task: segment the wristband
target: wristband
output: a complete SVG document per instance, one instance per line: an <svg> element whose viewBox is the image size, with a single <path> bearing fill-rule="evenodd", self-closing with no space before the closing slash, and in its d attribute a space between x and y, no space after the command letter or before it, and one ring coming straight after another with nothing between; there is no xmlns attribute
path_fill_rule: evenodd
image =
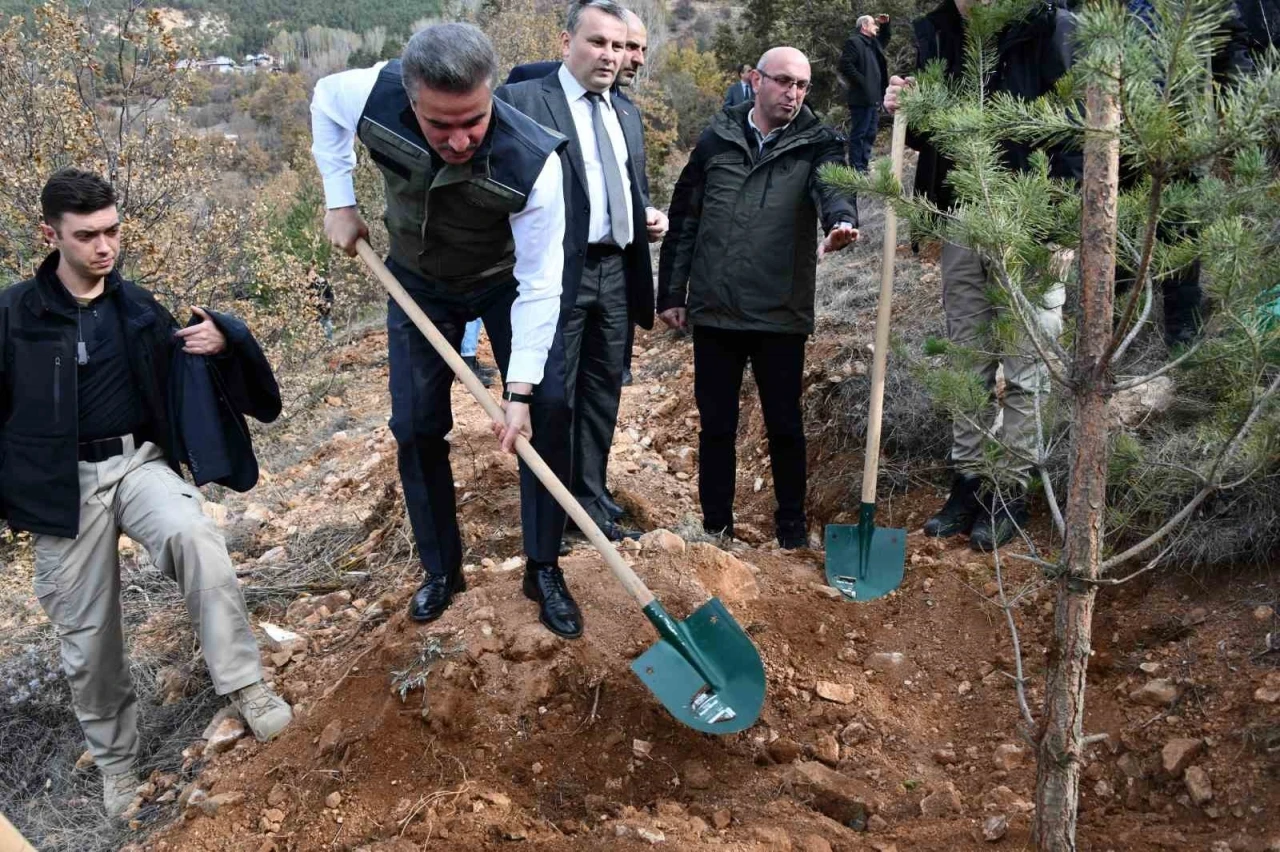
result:
<svg viewBox="0 0 1280 852"><path fill-rule="evenodd" d="M527 404L531 404L534 400L533 394L530 394L514 392L504 388L502 395L502 399L507 401Z"/></svg>

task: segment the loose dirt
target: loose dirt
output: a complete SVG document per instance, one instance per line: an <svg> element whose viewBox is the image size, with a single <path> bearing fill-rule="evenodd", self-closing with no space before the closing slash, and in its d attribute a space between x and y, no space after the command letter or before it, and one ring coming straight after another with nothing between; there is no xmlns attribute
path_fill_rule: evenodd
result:
<svg viewBox="0 0 1280 852"><path fill-rule="evenodd" d="M821 551L780 552L773 543L771 486L758 406L747 382L739 463L738 531L744 540L727 547L755 582L718 568L727 557L707 543L681 554L627 544L622 552L669 609L681 616L718 593L758 644L767 666L769 701L756 727L724 739L697 734L673 722L630 673L627 664L653 641L652 630L591 549L580 547L561 561L586 618L584 639L562 642L537 625L535 606L520 595L518 492L515 460L496 451L482 412L456 387L453 456L463 525L468 588L438 623L419 627L403 616L418 575L397 491L394 443L385 427L385 336L374 333L345 347L332 366L343 382L320 415L301 417L270 436L282 460L248 501L227 499L229 533L250 589L271 579L263 554L286 565L303 554L299 542L337 541L324 558L340 592L319 602L263 604L256 615L301 634L302 648L266 659L276 683L295 704L298 720L277 742L263 745L246 738L218 756L188 755L185 818L139 842L154 850L487 849L534 845L545 849L938 850L1028 846L1034 782L1032 751L1023 739L1004 615L991 604L997 565L959 541L931 542L915 532L942 497L930 487L887 499L883 522L911 529L906 582L891 598L859 606L832 599L822 585ZM1097 623L1086 729L1109 737L1091 748L1085 772L1080 849L1280 849L1280 668L1263 643L1274 624L1275 578L1255 571L1224 578L1159 575L1104 596ZM638 523L697 540L696 427L689 340L653 331L637 338L636 384L626 389L610 471L616 494ZM1042 698L1038 685L1051 632L1051 595L1026 562L1001 564L1024 647L1029 709L1038 714ZM857 456L830 452L820 426L811 436L815 522L838 518L857 498L822 484L859 466ZM833 327L814 339L809 385L827 383L843 329ZM1187 763L1167 773L1161 753L1174 740L1194 740ZM1168 691L1153 699L1140 691L1152 681L1167 681Z"/></svg>

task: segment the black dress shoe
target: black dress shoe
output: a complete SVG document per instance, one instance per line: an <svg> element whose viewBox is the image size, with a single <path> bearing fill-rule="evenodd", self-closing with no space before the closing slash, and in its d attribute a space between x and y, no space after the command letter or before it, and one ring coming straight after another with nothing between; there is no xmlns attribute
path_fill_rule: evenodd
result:
<svg viewBox="0 0 1280 852"><path fill-rule="evenodd" d="M631 369L625 369L622 378L622 386L631 386L634 381L633 375Z"/></svg>
<svg viewBox="0 0 1280 852"><path fill-rule="evenodd" d="M598 523L599 528L608 540L612 542L618 542L628 539L638 539L643 535L642 531L622 526L611 520ZM571 524L565 535L576 540L588 540L584 532L571 522Z"/></svg>
<svg viewBox="0 0 1280 852"><path fill-rule="evenodd" d="M541 563L530 560L527 564L523 582L523 591L526 597L540 604L539 621L551 631L564 638L572 639L581 636L583 629L581 612L566 586L562 570L555 564Z"/></svg>
<svg viewBox="0 0 1280 852"><path fill-rule="evenodd" d="M429 622L438 619L450 605L453 594L465 591L466 585L462 572L458 571L455 575L428 575L424 582L414 594L409 604L409 617L416 622Z"/></svg>
<svg viewBox="0 0 1280 852"><path fill-rule="evenodd" d="M611 518L612 520L616 521L622 518L626 514L626 510L614 500L611 494L606 491L599 499L599 504Z"/></svg>

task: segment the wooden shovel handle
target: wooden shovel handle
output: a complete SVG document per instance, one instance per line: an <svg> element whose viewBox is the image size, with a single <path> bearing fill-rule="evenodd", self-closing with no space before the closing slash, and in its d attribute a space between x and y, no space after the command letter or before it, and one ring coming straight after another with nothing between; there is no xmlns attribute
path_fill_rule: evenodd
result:
<svg viewBox="0 0 1280 852"><path fill-rule="evenodd" d="M0 852L37 852L34 848L2 814L0 814Z"/></svg>
<svg viewBox="0 0 1280 852"><path fill-rule="evenodd" d="M584 509L546 464L527 439L520 435L515 443L517 453L598 550L613 574L642 608L649 605L655 596L627 564ZM357 241L357 252L384 287L410 318L469 391L483 407L494 422L505 425L505 414L500 405L484 387L459 355L387 268L379 256L364 239Z"/></svg>
<svg viewBox="0 0 1280 852"><path fill-rule="evenodd" d="M875 334L871 388L861 499L863 504L874 504L876 497L884 394L892 303L894 263L897 245L897 216L891 203L886 199L881 279ZM907 121L899 110L894 117L892 132L891 155L892 173L900 183L902 178Z"/></svg>

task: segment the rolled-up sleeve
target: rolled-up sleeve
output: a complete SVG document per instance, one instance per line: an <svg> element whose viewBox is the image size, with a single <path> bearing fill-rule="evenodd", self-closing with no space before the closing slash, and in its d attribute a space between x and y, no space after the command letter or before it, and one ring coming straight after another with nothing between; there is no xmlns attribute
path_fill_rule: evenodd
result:
<svg viewBox="0 0 1280 852"><path fill-rule="evenodd" d="M562 168L559 155L554 153L548 157L534 185L524 209L510 216L516 259L514 274L517 281L518 295L511 308L512 346L506 381L538 384L542 379L546 360L558 325L564 263L565 212Z"/></svg>
<svg viewBox="0 0 1280 852"><path fill-rule="evenodd" d="M348 207L356 204L352 174L356 165L354 142L358 123L384 63L368 68L350 70L326 76L317 82L311 103L313 145L311 150L323 181L327 209Z"/></svg>

